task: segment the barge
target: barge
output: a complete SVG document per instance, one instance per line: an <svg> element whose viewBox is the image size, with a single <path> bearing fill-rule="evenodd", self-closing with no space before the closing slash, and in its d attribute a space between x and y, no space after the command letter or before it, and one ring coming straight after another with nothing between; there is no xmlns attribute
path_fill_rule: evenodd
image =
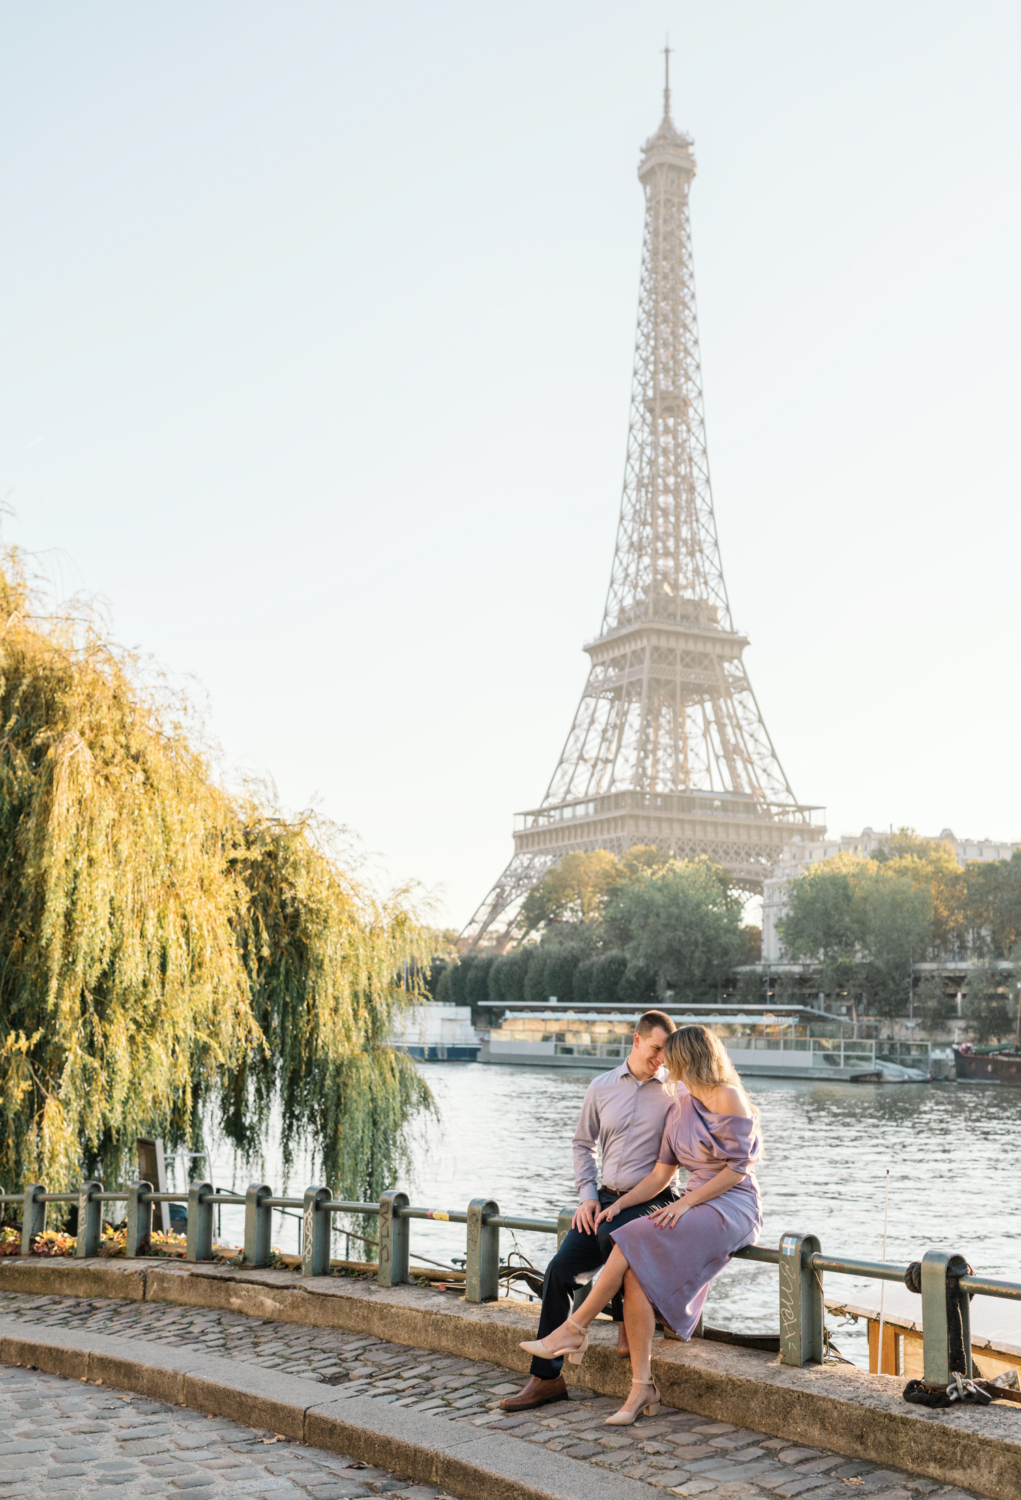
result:
<svg viewBox="0 0 1021 1500"><path fill-rule="evenodd" d="M979 1046L964 1043L953 1047L956 1079L960 1082L995 1084L1004 1084L1021 1087L1021 1049L1017 1045Z"/></svg>
<svg viewBox="0 0 1021 1500"><path fill-rule="evenodd" d="M861 1082L926 1082L932 1077L933 1061L929 1044L887 1042L853 1036L853 1023L799 1006L780 1012L775 1010L739 1011L697 1007L697 1013L670 1012L677 1026L697 1023L708 1026L722 1039L739 1074L746 1078L764 1077ZM482 1063L581 1068L596 1072L607 1071L627 1057L640 1010L576 1010L553 1007L508 1012L483 1037L478 1061Z"/></svg>

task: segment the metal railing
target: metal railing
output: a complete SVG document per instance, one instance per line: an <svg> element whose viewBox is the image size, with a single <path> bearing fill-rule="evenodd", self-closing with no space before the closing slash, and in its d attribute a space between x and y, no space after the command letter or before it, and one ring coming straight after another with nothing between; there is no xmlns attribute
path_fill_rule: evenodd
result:
<svg viewBox="0 0 1021 1500"><path fill-rule="evenodd" d="M48 1203L78 1205L77 1259L98 1256L102 1233L102 1204L113 1201L126 1203L126 1258L144 1255L152 1227L152 1206L159 1203L187 1204L186 1262L212 1261L215 1208L231 1204L245 1209L244 1262L252 1268L267 1267L272 1261L271 1230L273 1210L299 1209L302 1217L301 1274L307 1277L329 1275L334 1214L378 1216L378 1284L384 1288L405 1284L410 1280L410 1225L413 1220L433 1220L466 1225L465 1300L477 1304L498 1299L500 1230L556 1235L558 1247L571 1226L575 1208L564 1207L555 1220L501 1214L495 1200L478 1197L462 1211L412 1206L407 1194L395 1188L384 1193L378 1203L337 1201L326 1186L309 1186L301 1198L277 1197L267 1184L252 1184L244 1194L216 1192L211 1182L192 1183L186 1193L156 1192L148 1182L137 1181L121 1192L105 1192L100 1182L88 1181L76 1192L48 1193L42 1184L28 1184L20 1194L0 1193L0 1204L20 1206L22 1217L22 1256L32 1255L32 1240L45 1230ZM823 1255L817 1236L786 1232L777 1249L750 1245L736 1251L735 1258L777 1266L781 1363L798 1367L824 1359L825 1311L822 1276L825 1272L903 1283L907 1266L869 1260ZM950 1292L955 1284L969 1378L972 1374L969 1301L972 1294L1021 1302L1021 1283L976 1275L952 1276L950 1267L961 1260L948 1251L930 1249L921 1257L921 1300L924 1380L945 1385L950 1381Z"/></svg>

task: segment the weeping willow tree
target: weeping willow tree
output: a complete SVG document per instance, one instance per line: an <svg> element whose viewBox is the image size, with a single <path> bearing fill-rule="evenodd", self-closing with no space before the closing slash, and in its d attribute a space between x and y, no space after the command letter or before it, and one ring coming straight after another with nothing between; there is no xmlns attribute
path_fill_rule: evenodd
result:
<svg viewBox="0 0 1021 1500"><path fill-rule="evenodd" d="M310 815L288 821L257 788L233 796L216 783L184 701L153 680L138 657L113 647L92 611L77 618L44 614L15 553L5 552L0 567L0 1182L40 1181L65 1190L86 1173L112 1183L132 1177L135 1136L159 1133L173 1145L200 1140L204 1121L215 1121L246 1162L259 1160L271 1114L279 1112L286 1163L300 1143L310 1146L330 1185L347 1197L378 1196L403 1163L409 1121L430 1099L410 1059L387 1046L394 1015L412 998L400 979L426 954L428 939L404 891L380 900L358 880L335 831Z"/></svg>

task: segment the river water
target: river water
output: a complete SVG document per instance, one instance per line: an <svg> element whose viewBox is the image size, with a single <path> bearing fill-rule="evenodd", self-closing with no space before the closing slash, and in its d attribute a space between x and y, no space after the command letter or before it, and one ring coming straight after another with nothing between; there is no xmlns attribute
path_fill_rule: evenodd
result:
<svg viewBox="0 0 1021 1500"><path fill-rule="evenodd" d="M1021 1148L1021 1090L960 1084L874 1085L754 1079L746 1085L760 1112L766 1153L759 1171L765 1222L760 1243L776 1246L783 1232L815 1233L827 1255L881 1259L885 1176L891 1171L887 1259L905 1264L933 1246L961 1252L978 1272L1021 1280L1021 1215L1017 1194ZM405 1186L417 1206L462 1209L473 1196L493 1197L505 1213L554 1219L561 1207L576 1202L570 1144L585 1089L595 1072L459 1063L422 1064L439 1114L416 1129L411 1176ZM707 1322L739 1331L778 1331L776 1269L737 1261L714 1281L706 1306ZM465 1254L465 1226L417 1220L412 1224L412 1253L438 1261ZM858 1363L867 1363L864 1324L840 1326L831 1319L831 1332L840 1350ZM555 1247L552 1236L521 1234L516 1242L537 1267L543 1267ZM878 1293L878 1284L827 1274L826 1296ZM296 1248L297 1222L281 1218L274 1226L274 1242L287 1251ZM241 1240L243 1211L224 1209L223 1238ZM228 1186L232 1172L214 1159L212 1181ZM281 1176L269 1161L266 1180L277 1187ZM515 1241L504 1230L500 1250L505 1256ZM292 1178L291 1193L300 1194L301 1167Z"/></svg>

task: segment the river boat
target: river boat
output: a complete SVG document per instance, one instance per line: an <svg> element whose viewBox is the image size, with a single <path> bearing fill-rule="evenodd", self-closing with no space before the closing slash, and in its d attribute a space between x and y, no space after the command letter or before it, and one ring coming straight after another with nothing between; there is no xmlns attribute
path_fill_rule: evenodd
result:
<svg viewBox="0 0 1021 1500"><path fill-rule="evenodd" d="M471 1007L428 1002L410 1008L399 1016L390 1039L391 1046L421 1061L476 1061L480 1050L480 1038L471 1021Z"/></svg>
<svg viewBox="0 0 1021 1500"><path fill-rule="evenodd" d="M800 1006L783 1013L770 1010L681 1013L669 1008L676 1025L705 1024L720 1036L741 1076L860 1082L926 1082L933 1076L929 1044L899 1044L855 1037L853 1023ZM506 1012L483 1037L479 1062L606 1071L627 1057L639 1011L572 1010L554 1007Z"/></svg>
<svg viewBox="0 0 1021 1500"><path fill-rule="evenodd" d="M953 1047L956 1079L960 1082L995 1084L1005 1084L1021 1088L1021 1049L1016 1045L978 1046L964 1043Z"/></svg>

